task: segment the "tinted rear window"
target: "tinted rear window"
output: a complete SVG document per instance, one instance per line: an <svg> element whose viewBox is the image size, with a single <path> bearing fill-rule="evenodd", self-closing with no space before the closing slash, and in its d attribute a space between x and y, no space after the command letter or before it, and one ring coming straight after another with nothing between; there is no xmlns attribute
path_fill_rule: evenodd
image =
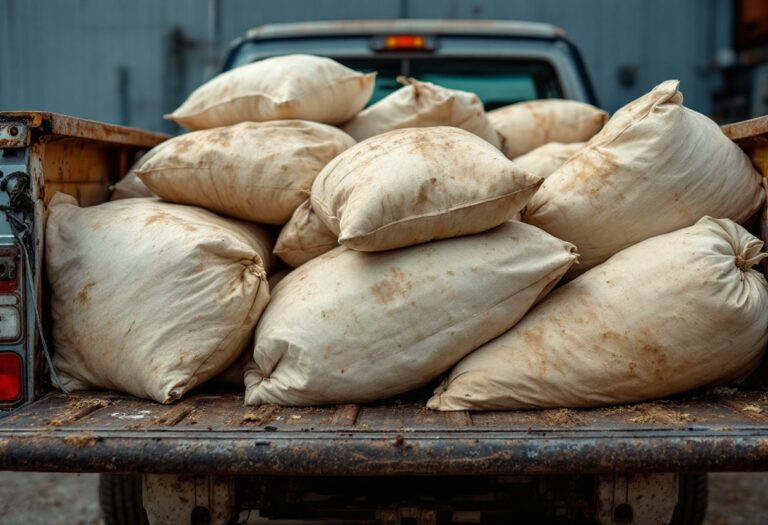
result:
<svg viewBox="0 0 768 525"><path fill-rule="evenodd" d="M438 58L380 59L337 59L342 63L356 70L365 72L378 71L376 86L370 103L373 103L401 87L395 80L398 75L405 75L424 81L429 81L444 87L476 93L483 102L487 110L522 101L546 98L562 98L562 91L553 68L546 62L499 60L447 59Z"/></svg>

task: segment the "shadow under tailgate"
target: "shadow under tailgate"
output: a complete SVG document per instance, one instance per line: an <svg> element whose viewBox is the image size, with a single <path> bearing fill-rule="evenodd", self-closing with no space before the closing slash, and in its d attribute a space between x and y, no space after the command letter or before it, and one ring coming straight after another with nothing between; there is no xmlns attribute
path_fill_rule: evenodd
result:
<svg viewBox="0 0 768 525"><path fill-rule="evenodd" d="M421 403L411 403L313 408L244 407L242 394L196 394L170 406L106 392L86 392L73 395L51 394L0 419L0 470L157 472L241 474L343 475L552 474L628 471L679 471L768 470L768 394L762 391L747 391L722 388L703 394L664 401L602 409L440 413L426 410Z"/></svg>

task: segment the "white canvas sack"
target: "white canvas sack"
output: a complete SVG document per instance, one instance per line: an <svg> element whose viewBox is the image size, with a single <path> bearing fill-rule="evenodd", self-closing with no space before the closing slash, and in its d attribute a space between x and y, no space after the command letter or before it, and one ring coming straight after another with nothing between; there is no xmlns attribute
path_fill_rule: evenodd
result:
<svg viewBox="0 0 768 525"><path fill-rule="evenodd" d="M330 162L316 178L311 191L311 207L329 230L338 235L338 242L350 248L363 251L378 251L403 247L434 240L481 232L492 228L510 219L523 208L542 180L523 171L487 142L468 132L455 127L432 127L395 130L366 140L347 150Z"/></svg>
<svg viewBox="0 0 768 525"><path fill-rule="evenodd" d="M475 348L497 336L516 323L534 303L554 286L576 257L574 247L524 223L510 222L488 232L388 252L364 253L339 247L294 270L274 289L272 299L257 328L253 361L245 376L247 404L312 405L382 399L426 384Z"/></svg>
<svg viewBox="0 0 768 525"><path fill-rule="evenodd" d="M65 388L72 390L106 388L167 404L226 369L252 339L254 327L269 298L266 274L270 251L269 236L258 226L222 218L201 209L160 202L155 199L128 199L80 209L73 197L58 192L50 202L46 234L46 263L50 282L53 324L54 364Z"/></svg>
<svg viewBox="0 0 768 525"><path fill-rule="evenodd" d="M486 116L482 102L474 93L446 88L430 83L398 76L397 81L405 85L362 111L351 120L343 125L342 129L358 141L396 129L438 126L451 126L461 128L483 138L497 148L501 148L501 139Z"/></svg>
<svg viewBox="0 0 768 525"><path fill-rule="evenodd" d="M133 164L125 176L114 185L111 190L110 200L118 200L128 198L141 198L156 197L136 175L136 171L141 165L152 157L159 148L155 147L146 152L137 160Z"/></svg>
<svg viewBox="0 0 768 525"><path fill-rule="evenodd" d="M260 122L273 120L294 119L306 120L331 124L340 124L350 119L365 107L373 92L376 73L364 74L348 68L329 58L309 55L295 54L268 58L224 72L197 88L177 110L164 117L190 130L206 129L237 124L246 121Z"/></svg>
<svg viewBox="0 0 768 525"><path fill-rule="evenodd" d="M551 142L535 149L521 156L514 159L514 163L523 169L534 175L545 178L552 174L572 156L587 144L582 142L572 143Z"/></svg>
<svg viewBox="0 0 768 525"><path fill-rule="evenodd" d="M134 172L129 172L118 182L114 186L109 200L118 200L130 198L137 198L156 197L138 177Z"/></svg>
<svg viewBox="0 0 768 525"><path fill-rule="evenodd" d="M761 252L763 243L732 221L705 217L693 226L643 241L626 249L550 294L510 331L475 351L454 368L448 379L429 402L428 407L441 410L516 409L547 407L575 408L635 402L664 397L696 388L738 381L748 375L760 363L768 338L768 291L765 277L753 267L768 255Z"/></svg>
<svg viewBox="0 0 768 525"><path fill-rule="evenodd" d="M617 112L601 132L546 180L527 206L523 220L575 244L580 252L580 264L572 269L572 275L577 275L602 262L621 249L653 236L690 226L706 215L743 222L758 210L764 198L759 175L741 149L726 137L715 123L705 116L682 106L683 96L678 90L679 81L666 81Z"/></svg>
<svg viewBox="0 0 768 525"><path fill-rule="evenodd" d="M285 224L299 205L307 199L314 179L324 166L340 153L355 144L354 140L343 132L331 126L297 119L261 123L246 122L236 125L188 133L169 140L156 147L151 157L134 170L148 188L163 199L176 203L194 205L229 216L260 223Z"/></svg>
<svg viewBox="0 0 768 525"><path fill-rule="evenodd" d="M571 143L587 141L601 129L608 119L608 113L589 104L577 101L557 99L544 99L513 104L488 112L488 119L503 139L503 152L512 160L549 142Z"/></svg>
<svg viewBox="0 0 768 525"><path fill-rule="evenodd" d="M253 360L253 346L249 345L243 350L238 358L226 369L211 381L220 385L233 386L243 387L244 373L246 366ZM267 278L269 290L273 290L276 286L291 270L289 267L284 269L270 272Z"/></svg>
<svg viewBox="0 0 768 525"><path fill-rule="evenodd" d="M291 218L281 230L275 245L274 253L287 264L293 267L297 267L318 256L331 250L339 245L337 237L322 221L312 209L309 198L297 208Z"/></svg>

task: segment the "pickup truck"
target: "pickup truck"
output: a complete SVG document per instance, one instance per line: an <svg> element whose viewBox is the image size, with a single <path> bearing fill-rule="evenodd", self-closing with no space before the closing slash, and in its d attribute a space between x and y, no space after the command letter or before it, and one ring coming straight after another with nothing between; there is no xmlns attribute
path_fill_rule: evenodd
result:
<svg viewBox="0 0 768 525"><path fill-rule="evenodd" d="M768 394L763 366L746 384L697 392L648 403L587 410L545 410L494 412L432 412L423 408L427 390L379 403L306 408L244 407L243 392L203 387L170 406L111 392L96 391L61 393L51 385L47 341L49 324L43 246L46 205L56 191L70 193L84 206L101 204L138 156L169 137L160 134L47 113L25 111L0 113L0 409L0 470L102 473L100 496L107 524L222 524L245 520L316 520L392 524L483 523L702 524L707 502L706 472L768 470ZM557 97L596 102L578 51L557 27L517 22L403 20L288 24L257 27L232 45L223 69L280 54L306 52L329 56L360 70L379 70L374 99L396 89L395 77L402 74L478 93L488 108L535 98ZM743 148L762 172L768 169L768 117L723 127L724 133ZM757 216L750 227L757 234L767 235L766 221Z"/></svg>

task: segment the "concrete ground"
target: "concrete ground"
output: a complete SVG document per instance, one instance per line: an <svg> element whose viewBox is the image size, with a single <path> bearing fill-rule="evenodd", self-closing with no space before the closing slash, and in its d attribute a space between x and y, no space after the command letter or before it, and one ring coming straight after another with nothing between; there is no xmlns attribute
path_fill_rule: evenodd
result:
<svg viewBox="0 0 768 525"><path fill-rule="evenodd" d="M35 524L58 525L95 525L103 523L99 515L97 492L98 476L90 474L83 475L0 472L0 525L28 525ZM768 473L747 474L716 474L710 476L710 506L706 525L763 525L768 523Z"/></svg>

